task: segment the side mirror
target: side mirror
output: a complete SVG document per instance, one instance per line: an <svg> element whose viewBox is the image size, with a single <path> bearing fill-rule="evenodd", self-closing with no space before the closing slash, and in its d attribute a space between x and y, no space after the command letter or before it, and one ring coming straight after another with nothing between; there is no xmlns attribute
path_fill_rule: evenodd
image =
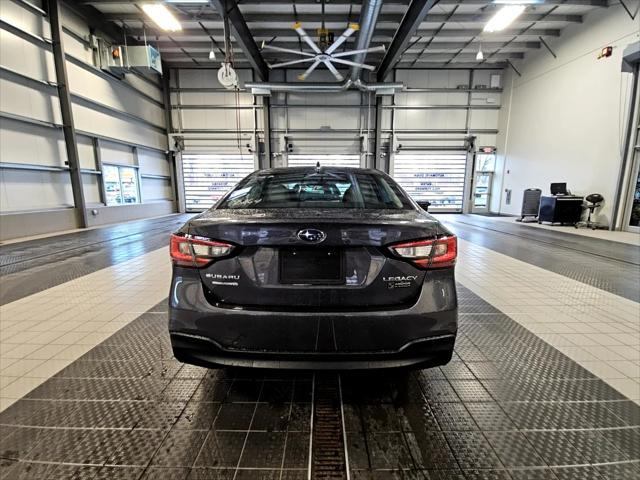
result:
<svg viewBox="0 0 640 480"><path fill-rule="evenodd" d="M423 201L419 201L417 202L420 207L427 212L431 204L431 202L424 200Z"/></svg>

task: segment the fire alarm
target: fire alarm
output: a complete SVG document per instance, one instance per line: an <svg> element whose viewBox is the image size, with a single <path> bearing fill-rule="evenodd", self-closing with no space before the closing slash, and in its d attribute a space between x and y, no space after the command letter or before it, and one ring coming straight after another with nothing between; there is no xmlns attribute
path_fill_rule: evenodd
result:
<svg viewBox="0 0 640 480"><path fill-rule="evenodd" d="M599 59L604 58L610 57L612 54L612 50L613 50L612 46L609 46L602 48L597 58Z"/></svg>

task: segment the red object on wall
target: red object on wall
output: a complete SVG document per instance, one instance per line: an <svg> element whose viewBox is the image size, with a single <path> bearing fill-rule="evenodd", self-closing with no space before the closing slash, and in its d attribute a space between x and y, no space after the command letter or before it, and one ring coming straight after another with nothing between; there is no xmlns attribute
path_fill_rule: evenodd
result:
<svg viewBox="0 0 640 480"><path fill-rule="evenodd" d="M598 59L609 57L612 55L612 50L613 50L612 46L608 46L603 48L598 56Z"/></svg>

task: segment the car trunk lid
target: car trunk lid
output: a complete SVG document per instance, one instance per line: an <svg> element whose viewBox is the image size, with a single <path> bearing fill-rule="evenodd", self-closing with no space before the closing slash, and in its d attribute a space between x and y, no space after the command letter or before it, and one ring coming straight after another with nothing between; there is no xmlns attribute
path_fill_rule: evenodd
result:
<svg viewBox="0 0 640 480"><path fill-rule="evenodd" d="M232 243L238 247L236 256L216 261L200 270L204 288L211 304L236 308L324 311L387 307L402 307L413 303L417 299L426 272L405 261L392 257L385 248L387 244L422 238L431 238L445 233L436 221L427 215L412 211L315 211L313 215L298 208L285 211L237 211L214 210L191 221L189 234ZM322 234L322 239L305 237L308 232Z"/></svg>

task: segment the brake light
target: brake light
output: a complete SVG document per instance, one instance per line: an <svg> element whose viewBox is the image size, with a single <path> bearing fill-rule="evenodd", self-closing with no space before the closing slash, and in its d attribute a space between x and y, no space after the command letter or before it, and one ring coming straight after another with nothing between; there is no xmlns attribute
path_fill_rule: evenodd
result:
<svg viewBox="0 0 640 480"><path fill-rule="evenodd" d="M399 257L410 261L421 268L438 268L447 267L455 265L457 254L457 239L454 235L437 239L427 240L421 240L393 245L389 247L392 252Z"/></svg>
<svg viewBox="0 0 640 480"><path fill-rule="evenodd" d="M170 255L174 264L182 266L193 267L201 267L207 265L215 259L229 255L235 247L232 245L225 243L197 237L171 235L170 242Z"/></svg>

